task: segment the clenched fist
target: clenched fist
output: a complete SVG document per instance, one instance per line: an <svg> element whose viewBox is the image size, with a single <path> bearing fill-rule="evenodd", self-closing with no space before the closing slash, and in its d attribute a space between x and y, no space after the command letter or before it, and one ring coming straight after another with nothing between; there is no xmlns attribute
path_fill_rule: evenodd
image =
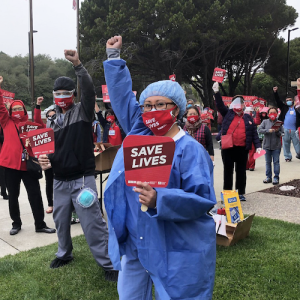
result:
<svg viewBox="0 0 300 300"><path fill-rule="evenodd" d="M3 78L4 77L0 76L0 86L3 81Z"/></svg>
<svg viewBox="0 0 300 300"><path fill-rule="evenodd" d="M44 99L41 95L40 97L37 98L37 105L41 105Z"/></svg>
<svg viewBox="0 0 300 300"><path fill-rule="evenodd" d="M80 62L78 54L76 50L64 50L64 54L66 59L70 61L74 66L78 66L81 62Z"/></svg>
<svg viewBox="0 0 300 300"><path fill-rule="evenodd" d="M107 40L106 47L106 48L110 48L121 49L122 45L122 37L120 36L114 36Z"/></svg>

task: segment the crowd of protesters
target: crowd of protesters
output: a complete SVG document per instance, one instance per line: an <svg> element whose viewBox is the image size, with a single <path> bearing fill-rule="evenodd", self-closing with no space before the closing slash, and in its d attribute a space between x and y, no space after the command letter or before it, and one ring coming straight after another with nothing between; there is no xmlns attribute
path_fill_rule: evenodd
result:
<svg viewBox="0 0 300 300"><path fill-rule="evenodd" d="M97 264L104 269L106 280L118 282L119 299L152 299L152 287L154 283L156 299L211 299L213 290L216 255L215 223L207 213L216 203L213 184L214 152L212 131L213 120L208 108L202 109L191 99L186 100L185 94L179 83L168 80L155 82L147 86L141 94L138 102L132 90L131 76L125 61L120 58L123 38L116 36L107 40L107 59L104 63L105 78L112 106L103 112L97 104L95 91L91 77L80 61L77 52L73 50L65 50L65 58L71 62L81 87L81 99L76 104L74 100L77 94L75 82L66 76L55 79L53 90L53 104L45 110L46 125L42 119L41 108L44 98L38 96L34 114L34 122L45 128L53 128L56 147L53 154L39 156L38 161L44 171L48 206L45 212L53 215L56 229L49 228L44 221L44 210L39 180L27 168L28 158L34 156L28 139L20 137L20 124L28 121L28 113L22 100L14 100L6 107L0 90L0 178L1 196L8 201L9 213L12 220L10 235L17 235L22 227L19 203L21 180L25 186L35 223L35 231L39 233L58 233L58 248L55 259L51 261L50 268L55 269L66 265L73 261L73 248L70 230L70 223L80 221L86 240ZM291 93L281 102L277 87L273 87L274 97L277 107L254 108L245 106L244 96L234 96L229 106L224 104L217 81L212 86L217 114L217 138L220 142L223 165L223 190L232 190L235 172L235 187L241 201L246 201L246 170L255 171L255 155L261 155L262 147L265 152L266 176L264 183L279 184L281 147L286 162L292 162L290 147L292 141L296 152L296 158L300 159L299 127L300 123L300 77L297 81L298 96ZM125 185L123 150L122 145L116 157L105 190L105 203L108 221L108 227L102 215L98 199L95 178L95 162L94 151L98 151L100 144L105 147L121 145L127 135L164 136L172 138L175 143L175 150L168 188L154 188L148 183L138 181L134 188ZM147 207L146 211L140 211L141 204ZM4 79L0 75L0 85Z"/></svg>

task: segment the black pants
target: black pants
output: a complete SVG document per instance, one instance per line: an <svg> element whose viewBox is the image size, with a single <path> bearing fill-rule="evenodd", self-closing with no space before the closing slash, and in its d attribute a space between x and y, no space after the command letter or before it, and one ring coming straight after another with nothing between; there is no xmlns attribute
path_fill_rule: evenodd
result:
<svg viewBox="0 0 300 300"><path fill-rule="evenodd" d="M35 229L43 229L46 225L44 221L44 210L41 193L39 181L35 179L28 175L28 172L24 171L16 170L8 168L5 168L5 172L6 184L8 190L9 198L9 208L10 216L13 221L12 226L14 228L21 227L22 224L20 216L20 212L18 198L20 193L20 189L21 181L22 180L26 189L29 201L35 222Z"/></svg>
<svg viewBox="0 0 300 300"><path fill-rule="evenodd" d="M0 180L1 194L2 196L6 196L7 194L6 189L5 174L5 168L1 167L0 168Z"/></svg>
<svg viewBox="0 0 300 300"><path fill-rule="evenodd" d="M53 177L54 177L53 173L53 169L51 168L44 171L45 175L46 185L46 194L48 203L48 207L49 206L53 207Z"/></svg>
<svg viewBox="0 0 300 300"><path fill-rule="evenodd" d="M235 166L236 178L236 182L235 189L238 190L239 195L244 195L246 186L246 166L248 158L248 153L249 151L245 149L245 147L234 146L233 148L226 149L221 151L224 168L224 175L223 190L232 190L233 186L233 178L234 164Z"/></svg>

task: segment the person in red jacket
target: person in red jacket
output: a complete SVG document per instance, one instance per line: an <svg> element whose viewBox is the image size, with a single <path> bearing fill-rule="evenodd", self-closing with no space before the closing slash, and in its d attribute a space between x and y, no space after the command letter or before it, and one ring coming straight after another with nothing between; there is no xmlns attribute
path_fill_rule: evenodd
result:
<svg viewBox="0 0 300 300"><path fill-rule="evenodd" d="M48 207L46 211L47 215L53 212L53 178L54 178L53 174L53 170L54 169L50 168L46 170L44 170L46 185L46 194L48 203ZM41 109L40 107L44 99L41 95L40 97L37 98L37 102L36 107L34 111L34 121L42 126L42 128L46 128L46 124L43 121L41 117ZM46 115L47 119L51 119L55 118L56 113L54 108L52 109L47 110Z"/></svg>
<svg viewBox="0 0 300 300"><path fill-rule="evenodd" d="M10 216L13 221L10 235L16 235L21 229L22 223L21 219L18 199L20 191L21 179L25 186L35 222L35 228L36 232L55 233L55 229L48 228L44 220L44 211L39 181L28 174L26 166L25 155L19 136L18 128L19 122L26 122L28 119L28 115L25 106L21 100L17 100L13 101L8 112L3 102L2 94L0 91L0 124L3 129L4 135L5 137L1 151L0 162L0 166L5 167L5 172L9 201L9 208ZM30 147L25 147L30 156L33 155Z"/></svg>

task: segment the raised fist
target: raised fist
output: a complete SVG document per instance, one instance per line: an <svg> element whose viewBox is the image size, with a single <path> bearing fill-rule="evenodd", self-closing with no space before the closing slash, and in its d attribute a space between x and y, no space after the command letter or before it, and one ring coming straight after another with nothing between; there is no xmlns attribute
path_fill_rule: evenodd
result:
<svg viewBox="0 0 300 300"><path fill-rule="evenodd" d="M0 86L3 81L3 78L4 77L0 76Z"/></svg>
<svg viewBox="0 0 300 300"><path fill-rule="evenodd" d="M274 88L273 86L273 91L275 94L278 90L278 87L276 86Z"/></svg>
<svg viewBox="0 0 300 300"><path fill-rule="evenodd" d="M44 99L41 95L40 97L37 98L37 105L41 105Z"/></svg>
<svg viewBox="0 0 300 300"><path fill-rule="evenodd" d="M75 66L79 65L82 62L80 62L78 54L76 50L64 50L64 54L66 59L70 61Z"/></svg>
<svg viewBox="0 0 300 300"><path fill-rule="evenodd" d="M121 49L122 45L122 37L120 36L114 36L107 40L106 47L106 48L110 48Z"/></svg>

